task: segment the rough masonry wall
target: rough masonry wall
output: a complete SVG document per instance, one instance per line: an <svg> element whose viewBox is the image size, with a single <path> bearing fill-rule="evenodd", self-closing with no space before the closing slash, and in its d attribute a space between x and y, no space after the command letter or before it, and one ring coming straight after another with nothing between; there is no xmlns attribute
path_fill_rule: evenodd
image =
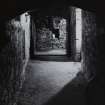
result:
<svg viewBox="0 0 105 105"><path fill-rule="evenodd" d="M69 8L70 10L70 18L69 22L70 20L69 24L70 30L69 28L70 32L69 30L68 40L71 42L69 42L70 44L68 49L71 51L68 51L69 54L70 52L70 54L73 59L74 60L75 60L76 52L76 39L75 41L76 37L76 12L75 11L76 7L71 7ZM72 49L70 49L70 48L71 48Z"/></svg>
<svg viewBox="0 0 105 105"><path fill-rule="evenodd" d="M36 41L37 42L36 45L36 49L39 51L44 51L52 49L65 49L66 47L66 38L67 34L66 25L66 20L62 18L62 19L59 17L56 18L59 20L59 23L52 22L54 23L51 25L50 22L46 23L48 22L43 23L44 25L39 27L35 27L37 28ZM47 17L45 18L43 18L43 20L48 21ZM53 22L55 20L55 18L51 18ZM41 24L41 22L40 20L39 23L36 24ZM57 29L53 27L56 26L57 26ZM51 26L47 25L50 24ZM49 28L52 27L52 29ZM57 36L59 37L56 37Z"/></svg>
<svg viewBox="0 0 105 105"><path fill-rule="evenodd" d="M105 27L104 22L105 20L101 17L97 17L93 14L89 12L85 11L83 11L83 35L82 56L82 60L83 69L85 73L85 76L89 82L88 83L86 91L86 93L88 105L104 105L105 103L105 71Z"/></svg>
<svg viewBox="0 0 105 105"><path fill-rule="evenodd" d="M31 31L30 29L31 33L30 44L31 45L30 48L30 58L33 59L34 57L34 55L36 51L36 26L33 18L32 17L31 15L30 25Z"/></svg>
<svg viewBox="0 0 105 105"><path fill-rule="evenodd" d="M37 40L36 45L36 50L39 51L46 51L51 49L52 47L51 41L52 37L52 33L48 28L44 27L40 29L37 31L37 35L36 38L37 38L36 42Z"/></svg>
<svg viewBox="0 0 105 105"><path fill-rule="evenodd" d="M21 19L20 21L16 21L14 18L13 20L6 22L1 25L1 27L4 27L1 34L3 38L2 37L3 42L2 45L4 45L0 47L0 105L17 105L15 104L16 100L16 97L19 93L20 88L22 87L22 83L24 79L25 68L28 60L29 47L29 41L28 37L29 37L26 33L23 27L22 28ZM25 45L25 43L28 43L28 44ZM6 39L8 40L5 40Z"/></svg>
<svg viewBox="0 0 105 105"><path fill-rule="evenodd" d="M95 76L96 70L96 62L97 54L97 50L96 45L97 47L96 34L97 36L96 31L97 31L96 28L96 17L93 13L85 11L82 11L82 21L83 19L82 24L82 38L83 36L82 40L83 38L82 45L82 55L83 69L86 75L85 75L87 79L90 79Z"/></svg>
<svg viewBox="0 0 105 105"><path fill-rule="evenodd" d="M30 25L31 17L30 16L27 12L21 15L20 16L21 19L20 22L24 31L25 31L25 53L26 59L29 59L30 55L29 56L30 49L29 51L30 47Z"/></svg>

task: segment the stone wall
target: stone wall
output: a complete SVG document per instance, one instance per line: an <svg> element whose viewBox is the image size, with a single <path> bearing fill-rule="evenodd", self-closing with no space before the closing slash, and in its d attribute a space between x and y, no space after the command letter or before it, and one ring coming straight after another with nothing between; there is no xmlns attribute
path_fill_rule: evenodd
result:
<svg viewBox="0 0 105 105"><path fill-rule="evenodd" d="M82 11L82 16L83 22L82 20L82 25L83 29L82 27L83 34L82 39L83 39L82 44L82 55L83 69L86 75L85 75L87 79L91 79L95 74L96 70L95 68L96 64L96 57L97 59L96 52L97 54L96 50L97 52L96 47L96 42L97 44L96 39L96 34L97 36L96 31L97 33L96 26L96 18L95 14L91 13L92 12Z"/></svg>
<svg viewBox="0 0 105 105"><path fill-rule="evenodd" d="M26 19L21 20L21 17L20 20L13 19L6 22L3 22L1 25L1 27L4 27L0 33L1 33L2 37L2 42L3 40L2 46L0 46L0 105L16 105L16 97L19 93L19 91L22 86L22 84L25 78L24 79L25 71L25 67L26 67L29 56L29 33L26 32L26 27L25 29L23 25L24 24L20 23ZM29 25L29 22L28 23Z"/></svg>
<svg viewBox="0 0 105 105"><path fill-rule="evenodd" d="M68 45L68 54L70 54L73 60L75 60L76 52L76 39L75 41L76 37L76 12L75 11L76 7L70 7L69 10L70 10L69 17L71 19L68 19L68 23L70 23L68 25L70 29L67 31L69 31L68 40L69 44Z"/></svg>
<svg viewBox="0 0 105 105"><path fill-rule="evenodd" d="M88 80L88 84L86 89L87 103L89 105L104 105L105 103L104 97L105 97L105 65L105 26L104 24L105 20L101 17L95 15L95 14L85 11L83 11L83 17L82 15L83 21L83 34L82 57L82 64L84 73L87 80Z"/></svg>
<svg viewBox="0 0 105 105"><path fill-rule="evenodd" d="M20 16L20 20L21 18L20 22L24 31L25 31L25 53L26 59L29 59L30 55L29 56L30 43L30 25L31 17L27 12L21 15Z"/></svg>
<svg viewBox="0 0 105 105"><path fill-rule="evenodd" d="M37 41L36 45L36 49L39 51L45 51L43 50L47 51L45 50L58 49L65 49L66 47L66 38L67 34L66 25L66 20L65 19L57 18L59 21L58 25L55 26L58 26L58 29L54 29L54 26L56 25L52 24L52 26L49 27L50 26L43 27L41 27L37 29L36 40ZM57 36L58 33L59 35L59 37L55 37ZM52 22L54 19L56 18L52 18ZM51 29L50 27L51 27L53 28Z"/></svg>
<svg viewBox="0 0 105 105"><path fill-rule="evenodd" d="M36 46L36 50L39 51L46 51L51 49L52 47L51 41L52 39L52 33L48 28L44 28L44 27L40 29L37 31L37 35L36 39L37 37L36 42L37 40Z"/></svg>
<svg viewBox="0 0 105 105"><path fill-rule="evenodd" d="M32 16L31 15L30 25L31 31L30 29L31 34L30 43L30 58L33 59L34 57L34 55L36 51L36 25Z"/></svg>

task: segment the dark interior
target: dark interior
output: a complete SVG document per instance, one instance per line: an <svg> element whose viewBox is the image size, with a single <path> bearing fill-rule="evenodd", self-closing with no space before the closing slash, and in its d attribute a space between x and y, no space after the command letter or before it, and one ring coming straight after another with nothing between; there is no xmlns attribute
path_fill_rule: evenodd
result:
<svg viewBox="0 0 105 105"><path fill-rule="evenodd" d="M81 97L86 101L86 105L105 105L105 99L104 101L105 93L105 38L105 12L104 14L105 8L104 1L86 0L82 1L82 0L42 0L26 0L4 0L0 2L0 105L22 105L18 101L19 94L25 89L24 81L28 73L31 78L29 71L30 69L30 65L33 67L35 66L31 64L30 63L29 60L34 60L30 62L33 63L35 59L40 59L44 61L48 60L49 57L49 61L63 61L70 61L76 63L76 62L81 62L82 65L81 70L76 76L75 81L74 79L68 84L54 97L46 103L44 104L47 105L53 105L57 104L62 105L83 105L79 103L76 102L82 101L77 97ZM36 56L34 55L35 43L33 39L35 38L34 35L33 31L35 31L35 27L34 20L36 17L36 13L40 13L42 17L47 16L51 17L52 16L56 17L57 16L61 17L63 16L68 22L69 28L67 28L68 35L69 34L70 34L67 39L71 39L70 35L75 38L75 33L74 35L75 27L75 11L74 13L75 7L83 9L82 14L82 22L83 27L82 32L82 44L81 57L78 61L78 57L76 55L74 45L75 47L75 40L69 40L66 44L67 50L67 54L66 58L62 58L58 56L51 56L47 57L43 56ZM85 86L80 84L77 85L73 84L76 81L78 83L78 77L81 81L81 76L85 78L87 82ZM30 36L24 36L27 34L27 30L25 30L25 27L28 27L28 29L31 29L30 34ZM27 25L29 16L27 13L31 15L30 23L31 25ZM21 23L21 18L25 18L25 22L26 24L24 28L24 23ZM56 38L60 39L57 31L53 30L56 34ZM83 94L84 98L78 93L79 91L84 93ZM27 71L25 74L25 70L27 66L28 63L28 66ZM24 17L19 18L18 15L22 15ZM69 96L72 91L75 93L70 96ZM11 21L11 20L15 18L15 20ZM38 88L34 89L37 91ZM32 94L35 92L33 90ZM21 14L25 13L25 15ZM73 44L71 47L71 43ZM29 44L31 45L29 48ZM82 83L84 84L84 80ZM53 27L48 27L51 28ZM30 43L29 41L30 38ZM33 72L32 75L34 74ZM40 79L39 82L40 84ZM76 87L81 87L79 88ZM72 101L69 100L71 99ZM28 104L23 104L26 105Z"/></svg>

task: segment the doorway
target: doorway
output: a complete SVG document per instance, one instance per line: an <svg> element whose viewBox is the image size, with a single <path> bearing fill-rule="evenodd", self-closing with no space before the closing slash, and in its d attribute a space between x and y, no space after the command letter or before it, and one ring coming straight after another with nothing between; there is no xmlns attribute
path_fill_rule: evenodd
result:
<svg viewBox="0 0 105 105"><path fill-rule="evenodd" d="M81 58L81 54L82 36L82 10L78 8L74 7L70 7L69 9L66 9L66 17L65 14L64 16L65 12L62 13L62 15L58 15L50 14L50 15L43 13L42 15L41 12L32 13L31 17L32 17L31 27L32 33L32 38L33 46L32 51L33 49L33 55L36 56L55 56L65 56L70 58L68 59L79 60L80 62ZM60 12L62 12L61 10ZM58 12L59 14L59 11Z"/></svg>
<svg viewBox="0 0 105 105"><path fill-rule="evenodd" d="M58 16L43 16L45 17L40 17L35 20L36 26L36 41L35 50L34 54L37 55L66 55L66 40L67 32L66 28L67 26L67 22L65 18Z"/></svg>

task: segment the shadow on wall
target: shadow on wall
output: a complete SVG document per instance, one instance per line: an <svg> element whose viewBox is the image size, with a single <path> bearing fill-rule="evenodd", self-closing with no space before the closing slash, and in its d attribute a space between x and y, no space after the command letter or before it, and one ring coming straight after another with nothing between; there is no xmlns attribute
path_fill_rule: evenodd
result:
<svg viewBox="0 0 105 105"><path fill-rule="evenodd" d="M100 18L98 20L98 16L97 18L97 35L95 39L95 41L93 45L94 45L94 49L95 59L94 57L95 63L91 66L95 66L95 73L96 73L94 78L92 78L94 79L90 81L87 88L87 98L89 103L87 104L92 105L104 105L105 103L105 98L104 100L105 96L105 68L104 70L105 66L105 45L104 47L105 43L105 27L103 23L104 20Z"/></svg>
<svg viewBox="0 0 105 105"><path fill-rule="evenodd" d="M5 24L3 21L0 21L0 53L3 49L3 47L4 49L6 45L10 42L10 38L7 36L5 31L4 30L6 29ZM8 43L5 43L6 42Z"/></svg>
<svg viewBox="0 0 105 105"><path fill-rule="evenodd" d="M104 96L105 98L105 69L104 71L105 65L105 35L105 31L102 31L103 30L105 30L104 22L105 20L102 21L102 19L97 17L96 16L95 14L85 11L83 11L83 54L83 69L85 73L85 75L89 80L90 78L88 85L86 89L86 93L88 105L104 105L105 103ZM100 30L100 28L101 29L101 33Z"/></svg>

